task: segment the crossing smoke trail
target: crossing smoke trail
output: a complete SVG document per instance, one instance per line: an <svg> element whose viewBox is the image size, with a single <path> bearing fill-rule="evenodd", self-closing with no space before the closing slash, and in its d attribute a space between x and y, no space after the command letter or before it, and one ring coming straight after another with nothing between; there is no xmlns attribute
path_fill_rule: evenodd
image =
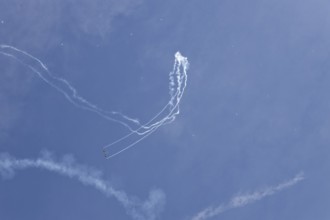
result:
<svg viewBox="0 0 330 220"><path fill-rule="evenodd" d="M304 180L304 175L302 172L297 174L294 178L285 182L279 184L275 186L271 186L251 193L240 195L233 197L228 204L223 204L216 207L209 207L200 212L193 217L192 220L203 220L211 218L216 216L228 210L245 206L249 204L253 203L262 199L265 197L270 196L283 190L293 186L303 180Z"/></svg>
<svg viewBox="0 0 330 220"><path fill-rule="evenodd" d="M157 189L150 191L148 199L144 202L135 197L128 196L124 191L114 189L111 184L102 178L102 173L89 167L75 163L71 156L66 156L61 160L55 161L47 151L40 158L34 159L17 159L5 153L0 153L0 175L4 178L12 178L16 170L24 170L30 168L36 168L45 170L59 174L76 180L85 185L93 187L107 197L114 197L125 209L128 215L129 215L136 220L155 220L163 209L165 204L165 195L162 190Z"/></svg>
<svg viewBox="0 0 330 220"><path fill-rule="evenodd" d="M162 110L158 112L155 116L146 123L141 126L135 131L131 131L130 133L123 137L103 147L103 151L107 159L109 159L127 150L144 139L150 135L163 125L168 124L174 121L176 117L180 112L179 105L185 89L187 85L187 71L189 67L189 63L187 58L182 56L179 51L175 55L175 60L173 68L169 75L170 82L169 85L170 100L163 108ZM129 144L124 148L113 153L109 153L109 149L114 146L118 144L128 138L137 134L143 136L136 138L136 140ZM165 111L167 109L169 110L165 116L161 116Z"/></svg>
<svg viewBox="0 0 330 220"><path fill-rule="evenodd" d="M160 127L166 124L172 123L180 112L179 106L187 84L187 72L189 65L188 59L186 57L182 56L180 52L176 52L173 69L169 75L169 88L170 100L159 112L146 123L142 124L136 119L127 116L119 112L113 111L107 111L90 102L79 95L76 89L65 79L57 77L50 72L47 67L42 61L28 53L15 47L8 45L0 45L0 54L7 56L16 60L30 69L47 84L52 87L65 96L65 97L70 103L79 108L93 112L106 119L120 124L126 127L129 131L129 133L121 138L103 147L103 151L107 159L115 156L134 146L154 132ZM112 150L117 146L121 147L121 143L131 137L128 144L125 144L123 148Z"/></svg>

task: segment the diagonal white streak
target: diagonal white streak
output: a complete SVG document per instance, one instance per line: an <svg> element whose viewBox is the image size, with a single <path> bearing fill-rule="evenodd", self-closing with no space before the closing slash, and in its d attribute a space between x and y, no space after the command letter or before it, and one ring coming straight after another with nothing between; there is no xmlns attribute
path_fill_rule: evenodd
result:
<svg viewBox="0 0 330 220"><path fill-rule="evenodd" d="M165 203L165 195L161 190L157 189L150 191L149 198L144 202L135 197L128 196L124 191L115 189L112 187L110 183L102 178L102 173L89 167L77 164L71 159L65 159L73 157L65 157L61 161L56 161L50 157L48 153L41 157L36 159L16 159L7 154L1 153L0 156L0 175L5 178L13 176L16 170L22 170L30 168L35 168L47 170L67 177L75 179L85 185L90 186L96 189L106 196L109 197L114 197L125 209L127 213L135 220L155 220L162 210Z"/></svg>
<svg viewBox="0 0 330 220"><path fill-rule="evenodd" d="M122 113L113 111L106 111L100 108L96 105L88 101L79 95L76 89L66 80L62 78L57 77L50 72L45 64L39 59L30 54L25 51L9 45L0 45L0 53L6 56L13 58L33 71L41 79L46 83L64 95L64 96L70 103L79 108L93 112L108 120L110 120L122 124L130 130L134 131L131 126L140 126L138 120L130 118Z"/></svg>
<svg viewBox="0 0 330 220"><path fill-rule="evenodd" d="M147 122L143 124L140 123L138 119L134 119L120 112L112 111L106 111L80 96L75 88L65 79L57 77L50 72L45 64L39 59L30 54L25 51L9 45L0 45L0 54L13 58L33 71L37 76L64 96L70 103L79 108L93 112L106 119L120 124L124 126L129 130L128 134L111 143L104 146L103 151L107 159L111 158L121 153L134 146L154 132L160 127L166 124L172 123L180 112L180 103L186 87L187 85L187 71L189 67L189 63L186 57L182 56L180 52L175 52L175 59L173 69L169 75L169 90L170 98L167 104ZM122 144L122 142L131 137L134 139L130 143L125 145L118 150L111 150L116 146Z"/></svg>
<svg viewBox="0 0 330 220"><path fill-rule="evenodd" d="M252 193L249 193L241 195L234 196L230 201L230 202L226 204L222 204L216 207L211 206L211 207L206 208L200 212L195 215L192 219L193 220L203 220L211 218L216 216L228 210L245 206L249 204L253 203L266 197L272 195L290 187L298 183L303 180L304 180L304 175L301 171L301 173L299 173L293 178L292 179L274 186L267 187L263 189L258 190Z"/></svg>

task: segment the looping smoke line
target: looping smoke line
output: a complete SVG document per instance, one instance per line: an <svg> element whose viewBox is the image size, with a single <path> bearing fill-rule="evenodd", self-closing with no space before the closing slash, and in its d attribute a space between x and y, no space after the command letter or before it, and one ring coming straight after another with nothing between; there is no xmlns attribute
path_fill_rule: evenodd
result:
<svg viewBox="0 0 330 220"><path fill-rule="evenodd" d="M7 56L16 60L36 73L39 78L62 94L70 103L79 108L93 112L106 119L120 124L126 127L129 131L129 133L121 138L103 147L104 156L108 159L113 157L123 152L132 147L147 137L154 132L160 127L166 124L172 123L180 112L179 106L187 84L187 72L189 65L188 59L179 52L175 52L175 59L173 69L169 75L169 88L170 100L159 112L146 123L141 124L138 119L134 119L123 114L124 113L113 111L107 111L90 102L79 95L76 89L66 80L62 78L54 76L48 69L46 65L39 59L24 51L9 45L0 45L0 54ZM125 140L133 135L137 135L130 144L124 145L124 148L115 151L110 153L111 148L122 143Z"/></svg>
<svg viewBox="0 0 330 220"><path fill-rule="evenodd" d="M45 152L40 158L34 159L17 159L5 153L0 153L0 175L4 178L9 178L13 176L16 170L23 170L31 168L36 168L56 173L76 180L85 185L90 186L101 192L105 197L114 197L125 209L127 213L135 220L155 220L163 209L165 204L166 197L163 191L156 189L150 191L149 197L145 202L135 197L131 197L121 190L114 189L110 183L102 178L102 173L89 167L75 163L73 156L67 155L61 160L54 160L49 152Z"/></svg>
<svg viewBox="0 0 330 220"><path fill-rule="evenodd" d="M103 151L107 160L125 151L134 146L157 130L160 127L166 124L172 123L180 112L179 105L185 89L187 84L187 71L189 67L189 63L187 58L182 56L179 51L175 55L175 60L173 68L169 75L170 82L169 84L170 98L169 102L165 105L161 111L159 112L151 119L145 124L144 124L138 129L134 132L131 132L125 136L103 147ZM124 148L109 155L107 149L121 142L134 134L140 135L143 137L138 137L135 141ZM168 107L169 111L166 116L160 117L160 116Z"/></svg>

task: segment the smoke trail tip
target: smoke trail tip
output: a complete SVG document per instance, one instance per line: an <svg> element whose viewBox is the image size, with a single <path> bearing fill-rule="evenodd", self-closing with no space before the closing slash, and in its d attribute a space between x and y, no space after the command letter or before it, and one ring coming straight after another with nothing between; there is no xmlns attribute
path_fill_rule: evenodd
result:
<svg viewBox="0 0 330 220"><path fill-rule="evenodd" d="M300 172L296 175L296 178L300 179L304 179L305 177L305 173L302 171Z"/></svg>
<svg viewBox="0 0 330 220"><path fill-rule="evenodd" d="M178 50L175 54L175 59L181 63L187 64L188 62L188 61L187 57L184 57Z"/></svg>
<svg viewBox="0 0 330 220"><path fill-rule="evenodd" d="M0 153L0 177L2 177L4 179L9 179L13 177L15 173L13 169L11 167L11 161L12 157L7 153Z"/></svg>

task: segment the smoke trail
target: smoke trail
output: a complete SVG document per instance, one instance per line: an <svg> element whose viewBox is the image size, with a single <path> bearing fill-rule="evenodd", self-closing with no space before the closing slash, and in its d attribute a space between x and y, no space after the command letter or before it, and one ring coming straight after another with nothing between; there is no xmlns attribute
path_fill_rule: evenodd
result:
<svg viewBox="0 0 330 220"><path fill-rule="evenodd" d="M211 218L216 216L228 210L236 208L242 207L255 202L264 198L265 197L270 196L281 191L290 187L298 183L303 180L304 180L304 175L302 172L297 174L294 178L288 181L281 183L276 186L271 186L264 189L258 190L252 193L245 194L241 195L238 195L232 198L228 204L222 204L217 207L209 207L200 212L193 217L192 220L203 220Z"/></svg>
<svg viewBox="0 0 330 220"><path fill-rule="evenodd" d="M128 214L135 220L155 220L163 209L165 202L165 195L162 190L157 189L150 191L148 199L143 202L137 198L129 196L123 191L114 189L107 181L102 178L102 173L89 167L77 164L74 160L72 156L66 156L61 160L55 161L52 157L47 151L40 158L34 159L16 159L8 154L0 153L0 175L4 178L12 178L16 170L22 170L30 168L35 168L42 169L75 179L85 185L90 186L96 189L106 196L109 197L114 197L118 202L122 204Z"/></svg>
<svg viewBox="0 0 330 220"><path fill-rule="evenodd" d="M151 119L134 132L131 132L123 137L103 147L103 151L107 160L127 150L135 145L150 135L163 125L168 124L174 121L176 117L180 112L179 104L184 93L187 83L187 71L189 67L189 63L187 58L182 56L179 51L175 55L175 60L173 68L169 75L170 83L169 82L170 99L163 109L159 112ZM133 141L125 147L112 153L111 154L109 148L113 147L118 144L130 137L137 134L143 137L133 137ZM168 113L164 116L161 117L161 115L167 108L169 109Z"/></svg>
<svg viewBox="0 0 330 220"><path fill-rule="evenodd" d="M77 90L66 80L55 76L50 72L45 64L39 59L24 51L9 45L0 45L0 53L16 60L30 69L34 72L46 83L64 95L67 100L76 107L93 112L106 119L120 124L126 127L130 132L130 133L115 141L103 147L103 151L106 158L110 158L121 153L130 148L144 139L163 125L168 124L174 121L176 117L180 112L179 106L185 89L187 84L187 72L189 65L188 59L179 52L175 53L175 59L173 69L169 76L169 88L170 100L159 112L146 123L141 124L138 119L134 119L116 111L107 111L88 101L78 94ZM115 145L119 145L128 138L132 139L129 144L124 145L124 147L118 150L109 149L115 147Z"/></svg>
<svg viewBox="0 0 330 220"><path fill-rule="evenodd" d="M42 61L30 54L25 51L19 49L9 45L0 45L0 53L6 56L13 58L36 73L38 77L42 79L46 83L64 95L67 100L72 104L79 108L93 112L108 120L116 122L123 125L129 129L129 130L134 131L132 127L134 123L136 127L140 125L137 119L133 119L119 112L111 111L106 111L100 108L96 105L88 101L79 95L76 89L66 80L62 78L54 76L48 69L46 65Z"/></svg>

